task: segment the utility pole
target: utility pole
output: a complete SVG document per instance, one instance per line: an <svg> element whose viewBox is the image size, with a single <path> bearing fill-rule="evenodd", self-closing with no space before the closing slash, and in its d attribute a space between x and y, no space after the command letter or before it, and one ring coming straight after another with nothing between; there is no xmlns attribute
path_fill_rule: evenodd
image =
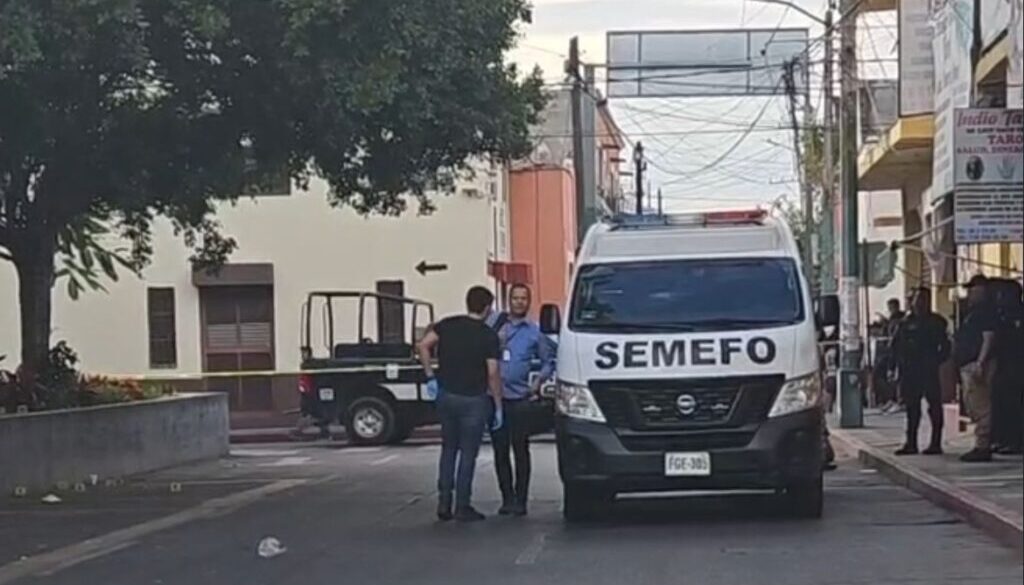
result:
<svg viewBox="0 0 1024 585"><path fill-rule="evenodd" d="M635 145L633 156L635 167L635 181L636 203L636 215L643 215L644 178L643 174L646 168L646 164L644 160L644 149L642 144L639 140Z"/></svg>
<svg viewBox="0 0 1024 585"><path fill-rule="evenodd" d="M835 231L834 227L835 215L835 186L836 182L834 152L835 106L833 94L834 87L834 15L834 2L830 0L824 23L824 68L823 99L824 105L823 120L823 168L822 219L819 250L820 284L822 292L835 292Z"/></svg>
<svg viewBox="0 0 1024 585"><path fill-rule="evenodd" d="M840 58L841 80L841 138L842 268L839 288L841 313L840 328L840 361L839 365L840 423L843 428L857 428L863 426L861 375L862 343L860 332L860 313L859 300L860 278L858 246L858 208L857 123L856 110L858 97L856 27L857 10L860 0L841 0L841 45Z"/></svg>
<svg viewBox="0 0 1024 585"><path fill-rule="evenodd" d="M576 227L578 242L582 242L585 232L585 218L586 214L584 160L583 116L583 80L580 73L579 44L578 37L573 37L570 41L568 59L566 63L566 72L572 84L570 98L573 147L573 158L576 210Z"/></svg>
<svg viewBox="0 0 1024 585"><path fill-rule="evenodd" d="M795 70L797 62L794 58L784 64L783 76L789 108L790 120L793 132L794 152L796 164L796 170L802 193L802 203L804 227L801 233L802 259L804 267L804 272L809 281L812 277L814 267L812 245L812 232L815 228L813 208L813 196L810 185L807 179L806 164L802 153L800 131L797 116L797 100L795 78Z"/></svg>
<svg viewBox="0 0 1024 585"><path fill-rule="evenodd" d="M657 203L658 215L660 216L664 215L663 210L663 200L662 189L659 187L657 194Z"/></svg>

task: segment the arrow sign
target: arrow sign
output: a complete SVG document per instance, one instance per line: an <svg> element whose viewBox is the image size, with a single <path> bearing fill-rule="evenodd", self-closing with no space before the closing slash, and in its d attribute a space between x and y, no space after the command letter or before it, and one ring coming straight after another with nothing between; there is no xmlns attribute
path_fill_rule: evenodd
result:
<svg viewBox="0 0 1024 585"><path fill-rule="evenodd" d="M418 264L415 268L421 275L426 276L430 272L439 272L448 270L448 264L431 264L424 260Z"/></svg>

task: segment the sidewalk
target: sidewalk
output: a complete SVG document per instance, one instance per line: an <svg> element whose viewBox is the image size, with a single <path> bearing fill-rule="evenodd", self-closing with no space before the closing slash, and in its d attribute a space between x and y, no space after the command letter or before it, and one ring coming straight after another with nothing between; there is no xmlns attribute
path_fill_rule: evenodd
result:
<svg viewBox="0 0 1024 585"><path fill-rule="evenodd" d="M903 413L884 415L874 411L866 411L863 429L840 429L836 419L829 422L833 437L857 452L862 462L878 470L895 482L950 510L1009 545L1019 549L1024 547L1024 459L1020 456L996 456L993 462L968 464L958 461L959 455L969 450L973 444L973 434L958 434L944 443L945 454L941 456L911 456L897 457L892 453L903 444L905 419ZM930 433L927 417L923 418L919 443L922 447L928 444Z"/></svg>

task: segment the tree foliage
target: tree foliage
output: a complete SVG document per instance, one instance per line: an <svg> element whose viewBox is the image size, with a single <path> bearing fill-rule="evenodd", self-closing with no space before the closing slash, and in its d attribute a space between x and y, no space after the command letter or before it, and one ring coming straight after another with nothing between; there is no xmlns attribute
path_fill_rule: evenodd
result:
<svg viewBox="0 0 1024 585"><path fill-rule="evenodd" d="M156 216L168 216L202 264L222 262L235 246L213 217L216 203L265 184L283 168L301 186L317 175L330 183L330 201L366 213L400 214L410 198L429 209L428 192L445 189L470 156L516 157L529 150L528 131L543 103L539 72L525 77L503 59L516 40L517 22L527 16L527 0L0 0L0 257L15 263L21 288L23 360L44 359L49 325L49 288L55 278L66 276L70 295L117 276L117 269L141 270L152 253L149 229Z"/></svg>

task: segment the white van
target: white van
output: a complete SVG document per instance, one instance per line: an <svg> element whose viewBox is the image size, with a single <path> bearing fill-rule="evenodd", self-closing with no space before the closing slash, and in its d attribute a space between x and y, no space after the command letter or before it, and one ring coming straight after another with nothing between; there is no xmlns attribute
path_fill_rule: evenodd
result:
<svg viewBox="0 0 1024 585"><path fill-rule="evenodd" d="M611 503L617 493L694 490L767 489L783 493L799 516L818 517L822 514L823 422L818 333L812 300L793 235L785 223L758 210L679 215L631 216L601 222L590 229L579 252L565 320L552 304L542 309L542 327L559 333L556 429L559 470L564 486L564 516L569 520L586 519Z"/></svg>

